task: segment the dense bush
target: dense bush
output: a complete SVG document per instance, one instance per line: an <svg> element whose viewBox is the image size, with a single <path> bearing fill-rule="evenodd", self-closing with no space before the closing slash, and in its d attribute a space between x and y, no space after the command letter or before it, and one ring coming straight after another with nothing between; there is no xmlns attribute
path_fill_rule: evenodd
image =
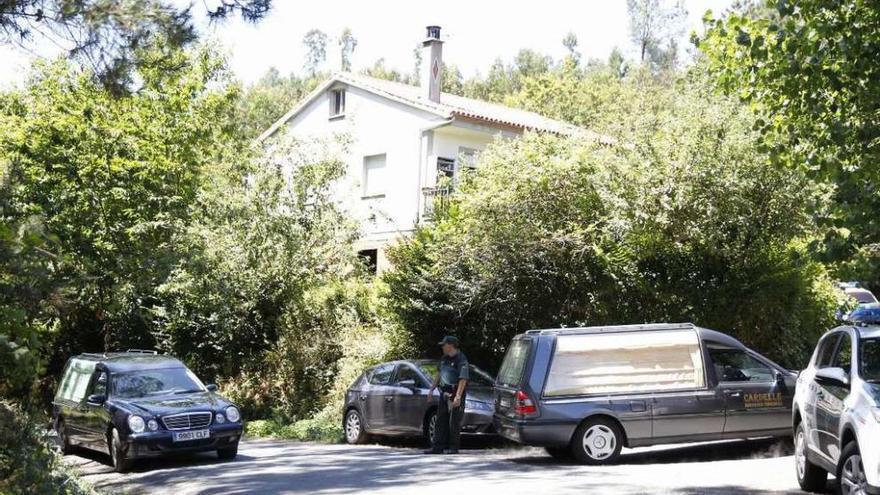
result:
<svg viewBox="0 0 880 495"><path fill-rule="evenodd" d="M51 448L45 433L46 418L36 414L27 413L19 407L0 400L0 493L11 495L85 495L94 493L90 487L81 482L62 465L59 455Z"/></svg>
<svg viewBox="0 0 880 495"><path fill-rule="evenodd" d="M521 140L497 143L482 154L478 171L461 189L443 217L390 254L395 270L387 274L390 306L427 351L443 333L459 333L472 360L496 364L512 335L531 328L659 321L690 321L730 333L789 366L801 366L819 333L831 325L837 297L821 265L811 260L805 245L814 233L813 214L824 209L824 196L798 172L770 167L765 156L754 147L749 115L735 102L710 95L696 77L667 95L662 113L632 116L630 139L608 147L584 139L529 135Z"/></svg>

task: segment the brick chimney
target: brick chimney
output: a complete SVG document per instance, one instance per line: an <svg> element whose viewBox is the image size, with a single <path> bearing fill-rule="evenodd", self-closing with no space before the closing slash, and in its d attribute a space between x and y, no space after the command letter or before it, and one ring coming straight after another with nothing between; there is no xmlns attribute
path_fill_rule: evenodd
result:
<svg viewBox="0 0 880 495"><path fill-rule="evenodd" d="M424 97L433 102L439 102L441 93L442 61L442 42L440 39L440 26L427 26L427 34L426 38L423 42L422 55L422 71L420 82Z"/></svg>

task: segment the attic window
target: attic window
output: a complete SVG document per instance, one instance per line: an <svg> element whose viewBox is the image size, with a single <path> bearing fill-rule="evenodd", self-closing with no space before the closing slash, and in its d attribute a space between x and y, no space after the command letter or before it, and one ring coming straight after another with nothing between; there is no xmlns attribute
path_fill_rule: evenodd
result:
<svg viewBox="0 0 880 495"><path fill-rule="evenodd" d="M345 112L345 89L331 90L329 94L330 98L330 118L343 116Z"/></svg>

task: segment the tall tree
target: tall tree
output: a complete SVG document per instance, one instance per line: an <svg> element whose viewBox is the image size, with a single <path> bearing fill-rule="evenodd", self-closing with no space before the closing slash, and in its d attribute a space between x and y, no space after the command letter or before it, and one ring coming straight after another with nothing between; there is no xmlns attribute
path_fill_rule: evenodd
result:
<svg viewBox="0 0 880 495"><path fill-rule="evenodd" d="M755 125L761 132L763 143L777 163L804 170L814 179L828 185L834 192L835 215L829 219L830 234L823 245L828 260L843 261L851 258L865 266L848 271L847 275L875 281L880 276L880 223L876 220L880 205L880 117L880 66L876 62L880 47L880 7L877 3L852 0L831 3L818 0L791 1L783 0L759 9L750 3L720 19L714 19L710 11L704 18L707 28L706 34L697 41L720 88L747 101L760 116Z"/></svg>
<svg viewBox="0 0 880 495"><path fill-rule="evenodd" d="M339 43L341 62L341 69L344 71L350 71L352 65L351 58L357 45L357 40L354 36L350 28L346 27L340 36Z"/></svg>
<svg viewBox="0 0 880 495"><path fill-rule="evenodd" d="M581 56L577 49L578 43L577 36L572 32L568 32L564 37L562 41L563 44L568 51L569 52L568 57L572 60L579 61Z"/></svg>
<svg viewBox="0 0 880 495"><path fill-rule="evenodd" d="M667 0L627 0L627 8L630 19L630 38L638 51L641 63L647 62L658 65L668 64L670 60L675 60L677 48L676 39L683 34L683 22L687 13L679 1L668 6Z"/></svg>
<svg viewBox="0 0 880 495"><path fill-rule="evenodd" d="M303 39L303 44L307 49L304 68L311 75L315 75L323 62L326 61L328 37L324 32L317 29L312 29L306 33Z"/></svg>
<svg viewBox="0 0 880 495"><path fill-rule="evenodd" d="M191 5L185 6L165 0L0 0L0 43L18 45L30 51L42 40L64 49L71 58L84 64L110 87L123 91L132 67L139 62L136 58L137 49L146 45L149 40L160 37L173 46L180 47L193 41L197 37L192 22L193 10ZM264 17L270 9L271 0L216 0L205 2L205 12L213 22L237 13L245 20L254 22Z"/></svg>

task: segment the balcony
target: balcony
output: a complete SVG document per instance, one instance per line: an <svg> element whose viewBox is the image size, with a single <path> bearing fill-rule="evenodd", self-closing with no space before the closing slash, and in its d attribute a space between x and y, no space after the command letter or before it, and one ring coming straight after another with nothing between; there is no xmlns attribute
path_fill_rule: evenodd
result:
<svg viewBox="0 0 880 495"><path fill-rule="evenodd" d="M422 187L423 201L422 221L430 221L434 220L436 213L447 206L453 191L452 186L446 186L442 187Z"/></svg>

